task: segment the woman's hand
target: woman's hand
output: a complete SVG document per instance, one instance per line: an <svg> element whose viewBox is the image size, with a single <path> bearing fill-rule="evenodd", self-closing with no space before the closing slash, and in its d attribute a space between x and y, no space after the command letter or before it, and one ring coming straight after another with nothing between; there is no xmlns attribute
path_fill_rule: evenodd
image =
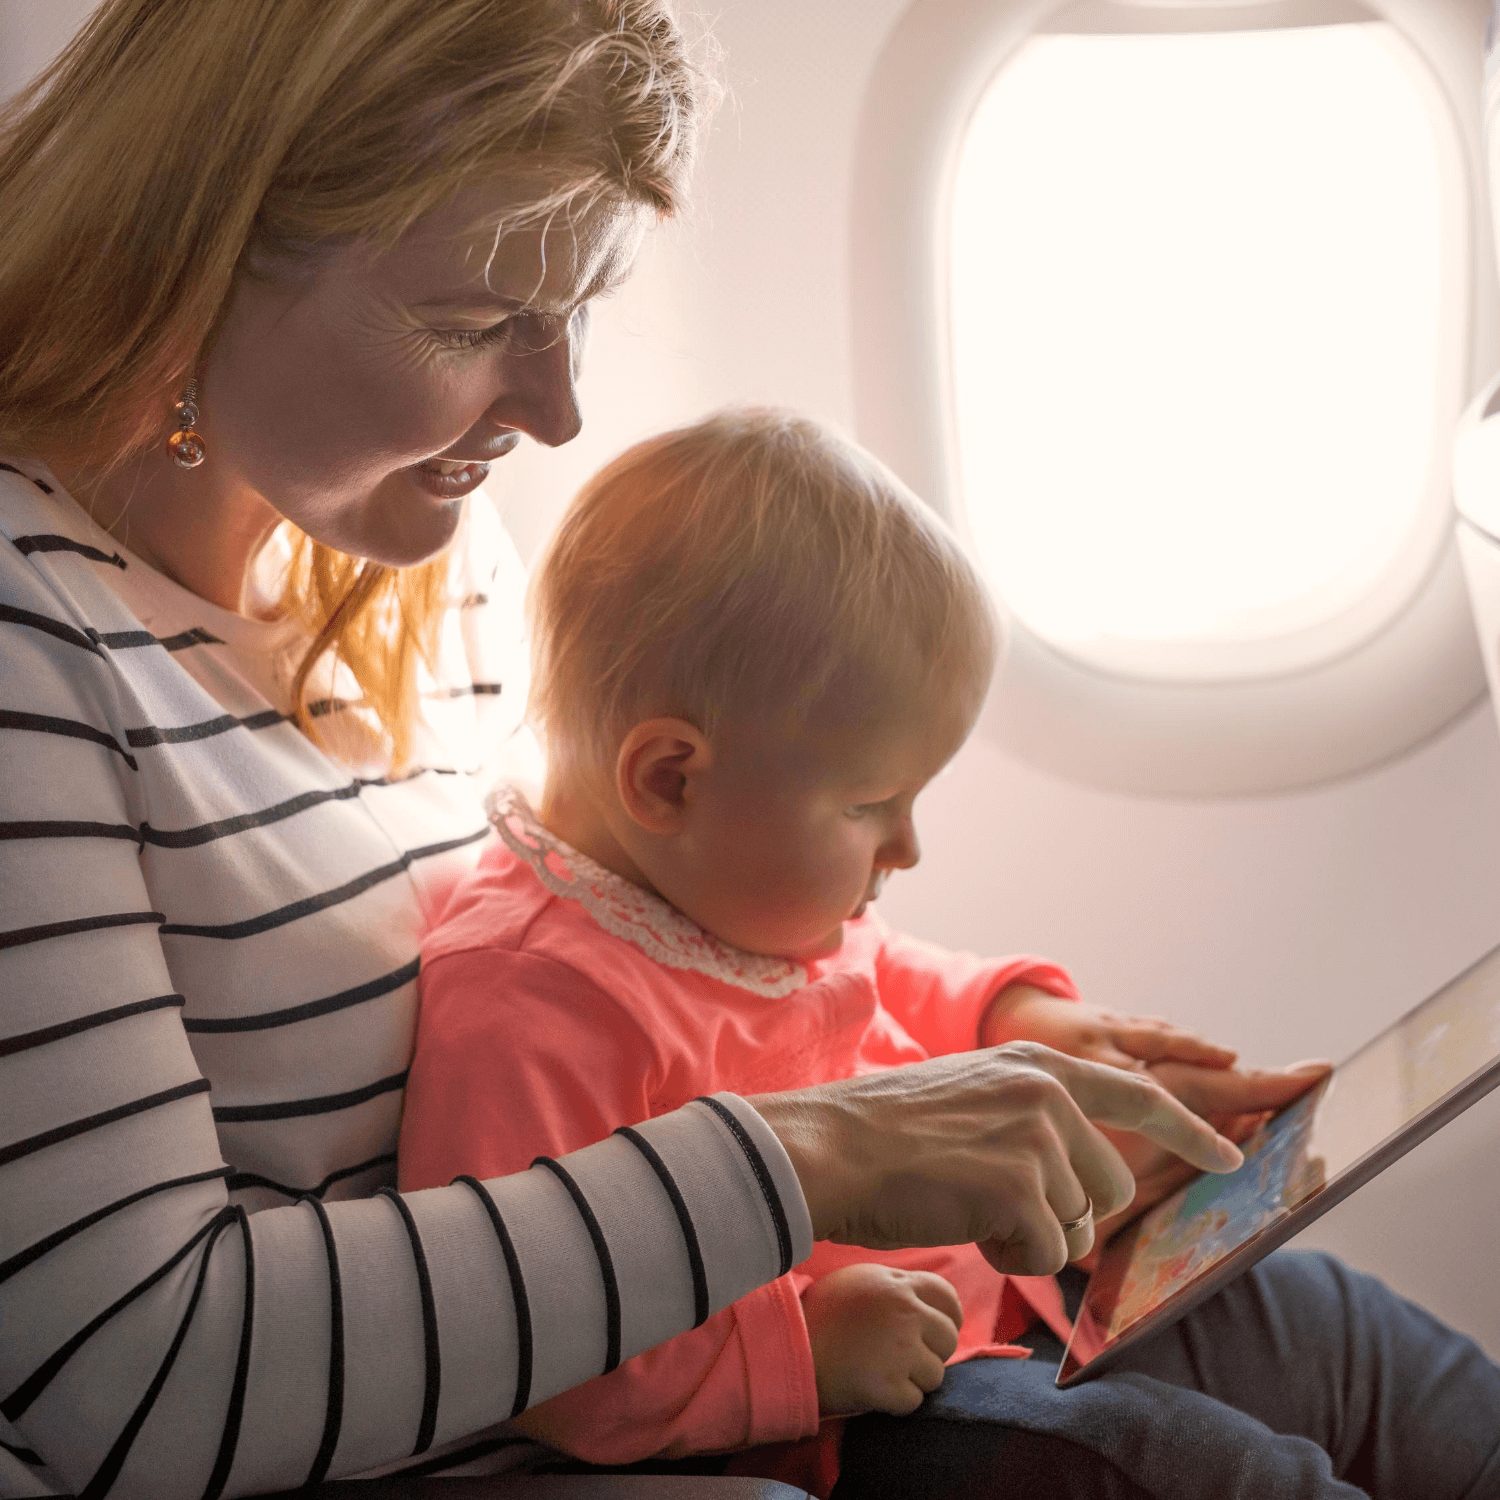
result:
<svg viewBox="0 0 1500 1500"><path fill-rule="evenodd" d="M1236 1053L1157 1016L1141 1017L1118 1012L1082 1001L1058 997L1029 985L1009 985L994 998L980 1025L980 1046L991 1046L1019 1040L1037 1041L1068 1054L1122 1068L1139 1070L1142 1066L1171 1060L1207 1068L1228 1068L1236 1061Z"/></svg>
<svg viewBox="0 0 1500 1500"><path fill-rule="evenodd" d="M1136 1179L1118 1150L1095 1126L1111 1126L1141 1135L1200 1170L1228 1171L1242 1160L1236 1148L1150 1076L1072 1058L1037 1044L1020 1043L950 1056L750 1101L783 1142L804 1189L816 1238L880 1249L975 1242L998 1271L1016 1274L1049 1274L1087 1253L1095 1238L1092 1221L1065 1237L1061 1223L1081 1216L1090 1202L1098 1218L1115 1214L1133 1199Z"/></svg>

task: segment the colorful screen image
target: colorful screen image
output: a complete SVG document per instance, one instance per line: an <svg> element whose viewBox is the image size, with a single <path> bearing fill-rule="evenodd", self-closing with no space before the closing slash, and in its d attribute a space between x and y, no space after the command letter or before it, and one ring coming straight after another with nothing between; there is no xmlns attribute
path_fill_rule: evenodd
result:
<svg viewBox="0 0 1500 1500"><path fill-rule="evenodd" d="M1145 1216L1140 1225L1130 1261L1103 1332L1113 1338L1195 1277L1284 1215L1326 1180L1322 1159L1310 1151L1313 1119L1323 1092L1321 1087L1271 1120L1244 1144L1246 1162L1231 1175L1200 1177Z"/></svg>
<svg viewBox="0 0 1500 1500"><path fill-rule="evenodd" d="M1081 1368L1231 1255L1245 1247L1324 1189L1349 1182L1356 1168L1382 1157L1391 1161L1419 1137L1412 1129L1462 1090L1472 1099L1500 1080L1500 952L1497 948L1352 1054L1327 1080L1267 1123L1244 1144L1246 1160L1239 1170L1226 1176L1202 1175L1150 1210L1108 1247L1084 1297L1064 1373Z"/></svg>

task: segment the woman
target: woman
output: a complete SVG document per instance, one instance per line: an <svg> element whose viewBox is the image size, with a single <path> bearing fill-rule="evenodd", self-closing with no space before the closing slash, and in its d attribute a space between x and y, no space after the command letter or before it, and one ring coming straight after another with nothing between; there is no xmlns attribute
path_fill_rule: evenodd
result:
<svg viewBox="0 0 1500 1500"><path fill-rule="evenodd" d="M648 1152L620 1137L514 1178L398 1197L387 1191L412 1028L418 934L485 830L474 779L521 704L492 611L518 588L514 558L461 501L522 435L558 445L579 428L572 378L590 299L626 274L644 227L679 203L703 93L659 0L112 0L0 125L0 831L0 1494L203 1496L256 1493L353 1473L512 1467L522 1454L504 1419L721 1307L806 1254L813 1235L883 1245L979 1240L1002 1270L1050 1272L1063 1254L1089 1249L1088 1206L1107 1216L1130 1196L1131 1171L1091 1121L1138 1131L1135 1171L1159 1185L1172 1152L1204 1168L1229 1162L1215 1131L1149 1079L1028 1048L1002 1049L800 1094L696 1104L641 1128ZM1226 1115L1279 1103L1307 1080L1232 1074L1179 1084L1200 1111Z"/></svg>

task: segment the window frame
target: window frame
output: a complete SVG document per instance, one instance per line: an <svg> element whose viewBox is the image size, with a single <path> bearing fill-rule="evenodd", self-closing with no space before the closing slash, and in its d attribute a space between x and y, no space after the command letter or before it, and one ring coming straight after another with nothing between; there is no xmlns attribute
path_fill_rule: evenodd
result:
<svg viewBox="0 0 1500 1500"><path fill-rule="evenodd" d="M1482 121L1483 40L1488 0L1008 0L989 8L965 0L913 0L892 29L869 80L857 139L851 221L852 377L857 434L964 534L948 323L947 244L953 178L968 121L998 69L1031 37L1044 31L1219 31L1383 21L1397 29L1429 69L1452 117L1462 154L1460 187L1467 190L1467 267L1454 323L1458 374L1446 416L1452 425L1500 362L1492 237L1486 199ZM1485 695L1484 677L1449 515L1434 506L1420 536L1428 564L1411 572L1407 598L1386 598L1384 618L1360 618L1322 662L1271 677L1152 680L1077 661L1010 618L1008 659L982 722L982 732L1041 768L1096 786L1156 795L1204 796L1270 793L1346 776L1399 756L1444 729ZM1435 481L1451 494L1451 457L1439 443Z"/></svg>

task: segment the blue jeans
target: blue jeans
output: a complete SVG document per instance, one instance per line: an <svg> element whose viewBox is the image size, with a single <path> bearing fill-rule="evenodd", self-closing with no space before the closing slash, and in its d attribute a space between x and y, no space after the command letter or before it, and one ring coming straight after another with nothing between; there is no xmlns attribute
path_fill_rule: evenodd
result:
<svg viewBox="0 0 1500 1500"><path fill-rule="evenodd" d="M1029 1335L1033 1360L976 1360L950 1368L944 1383L912 1417L865 1416L848 1423L836 1500L920 1500L998 1496L1054 1500L1500 1500L1500 1371L1475 1344L1375 1281L1322 1254L1278 1252L1183 1319L1137 1347L1114 1370L1070 1390L1052 1384L1062 1349L1045 1329ZM1082 1279L1069 1272L1064 1290L1076 1296Z"/></svg>

